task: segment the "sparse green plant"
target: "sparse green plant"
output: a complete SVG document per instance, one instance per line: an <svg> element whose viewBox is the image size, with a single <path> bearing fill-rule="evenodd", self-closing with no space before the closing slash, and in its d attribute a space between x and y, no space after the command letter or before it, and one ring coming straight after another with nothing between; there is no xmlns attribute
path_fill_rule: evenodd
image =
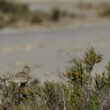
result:
<svg viewBox="0 0 110 110"><path fill-rule="evenodd" d="M52 12L48 13L44 11L34 11L34 12L30 10L28 5L26 4L16 2L12 0L0 0L0 15L2 12L3 17L2 18L4 19L0 19L1 20L0 24L0 28L2 28L6 26L19 26L19 23L28 24L28 25L31 24L31 25L40 23L47 20L48 22L51 21L57 21L61 18L68 17L72 17L72 18L76 17L76 14L75 13L71 14L70 14L64 10L60 10L60 8L56 7L51 9L51 11ZM5 19L7 20L4 20Z"/></svg>
<svg viewBox="0 0 110 110"><path fill-rule="evenodd" d="M47 81L43 84L38 84L38 80L36 80L32 81L29 85L22 87L21 87L16 84L12 83L6 84L6 79L0 79L0 110L109 110L110 108L110 63L106 66L106 70L101 74L103 75L96 74L93 78L92 73L93 68L96 63L100 63L102 59L102 55L98 53L93 49L95 48L90 48L85 54L83 58L78 60L74 58L72 61L73 62L72 64L64 75L68 80L68 82L63 84L64 83L56 83Z"/></svg>
<svg viewBox="0 0 110 110"><path fill-rule="evenodd" d="M34 24L35 23L41 23L43 21L43 17L42 16L37 14L38 13L33 13L30 18L30 22Z"/></svg>
<svg viewBox="0 0 110 110"><path fill-rule="evenodd" d="M5 25L5 21L3 16L0 16L0 28L3 28Z"/></svg>
<svg viewBox="0 0 110 110"><path fill-rule="evenodd" d="M73 106L73 108L71 109L78 110L85 110L83 109L88 110L89 108L89 102L91 99L92 91L92 87L93 81L91 73L94 65L95 63L99 63L102 59L102 57L99 53L98 55L93 48L90 48L85 54L84 58L79 60L73 58L73 65L70 67L65 75L65 76L69 78L69 82L71 85L74 92L71 95L71 102Z"/></svg>
<svg viewBox="0 0 110 110"><path fill-rule="evenodd" d="M106 17L106 16L110 16L110 6L108 7L106 7L100 11L99 16Z"/></svg>
<svg viewBox="0 0 110 110"><path fill-rule="evenodd" d="M70 15L69 13L70 17L74 18L78 16L77 15L76 13L70 13Z"/></svg>
<svg viewBox="0 0 110 110"><path fill-rule="evenodd" d="M0 0L0 13L2 13L3 18L2 16L3 19L0 23L1 26L0 27L4 27L6 24L6 26L16 22L20 20L27 20L26 17L27 19L30 13L29 9L27 5L14 2L13 2L9 0Z"/></svg>
<svg viewBox="0 0 110 110"><path fill-rule="evenodd" d="M6 0L0 0L0 12L3 13L3 18L7 18L7 14L8 15L8 19L9 20L5 21L2 19L0 23L1 23L0 26L1 27L3 27L5 22L6 25L9 25L13 23L16 23L21 20L22 21L26 22L29 23L27 22L34 23L38 23L42 22L43 19L41 18L43 17L38 14L30 11L28 5L24 4L17 3L12 1Z"/></svg>
<svg viewBox="0 0 110 110"><path fill-rule="evenodd" d="M59 8L56 8L52 9L51 15L51 19L55 21L58 21L60 17L60 15L61 13Z"/></svg>
<svg viewBox="0 0 110 110"><path fill-rule="evenodd" d="M4 13L17 14L21 14L19 15L24 14L29 12L28 6L24 4L20 4L13 2L12 2L8 0L0 0L0 11Z"/></svg>

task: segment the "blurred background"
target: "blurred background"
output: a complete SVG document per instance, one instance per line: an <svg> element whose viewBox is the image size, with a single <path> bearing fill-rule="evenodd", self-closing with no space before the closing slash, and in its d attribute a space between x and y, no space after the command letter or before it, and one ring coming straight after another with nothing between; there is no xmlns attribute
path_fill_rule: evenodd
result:
<svg viewBox="0 0 110 110"><path fill-rule="evenodd" d="M2 75L6 73L13 73L20 72L25 65L29 65L31 68L31 74L33 78L38 78L42 82L46 80L50 80L59 81L63 78L61 72L65 72L70 60L74 57L82 57L84 52L91 46L95 48L97 52L101 53L104 55L102 63L98 65L96 65L93 72L99 74L104 71L105 66L110 60L110 4L110 0L52 0L0 0L0 74Z"/></svg>

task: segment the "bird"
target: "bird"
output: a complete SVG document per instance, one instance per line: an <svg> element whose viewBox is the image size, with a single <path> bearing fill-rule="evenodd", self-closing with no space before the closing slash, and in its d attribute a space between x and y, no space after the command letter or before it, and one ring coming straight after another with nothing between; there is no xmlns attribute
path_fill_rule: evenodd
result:
<svg viewBox="0 0 110 110"><path fill-rule="evenodd" d="M20 86L26 86L26 85L30 79L30 74L29 76L30 71L30 67L26 65L26 67L25 65L22 72L19 72L13 75L12 77L8 78L8 82L12 82L18 84Z"/></svg>

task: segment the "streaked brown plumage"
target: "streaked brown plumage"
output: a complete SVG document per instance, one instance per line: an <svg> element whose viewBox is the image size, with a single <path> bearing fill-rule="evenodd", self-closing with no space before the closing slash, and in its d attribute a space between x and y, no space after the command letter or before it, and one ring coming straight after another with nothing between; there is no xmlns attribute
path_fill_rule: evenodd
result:
<svg viewBox="0 0 110 110"><path fill-rule="evenodd" d="M29 76L30 70L31 69L27 66L25 66L23 70L23 72L20 72L16 74L12 77L8 79L8 81L20 84L21 86L22 84L26 85L30 79L30 74Z"/></svg>

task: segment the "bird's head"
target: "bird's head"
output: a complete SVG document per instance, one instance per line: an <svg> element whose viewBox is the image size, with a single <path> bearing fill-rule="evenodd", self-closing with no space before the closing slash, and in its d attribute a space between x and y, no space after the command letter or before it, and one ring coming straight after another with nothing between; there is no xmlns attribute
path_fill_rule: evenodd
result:
<svg viewBox="0 0 110 110"><path fill-rule="evenodd" d="M23 72L27 73L28 75L30 72L30 67L28 66L24 66Z"/></svg>

